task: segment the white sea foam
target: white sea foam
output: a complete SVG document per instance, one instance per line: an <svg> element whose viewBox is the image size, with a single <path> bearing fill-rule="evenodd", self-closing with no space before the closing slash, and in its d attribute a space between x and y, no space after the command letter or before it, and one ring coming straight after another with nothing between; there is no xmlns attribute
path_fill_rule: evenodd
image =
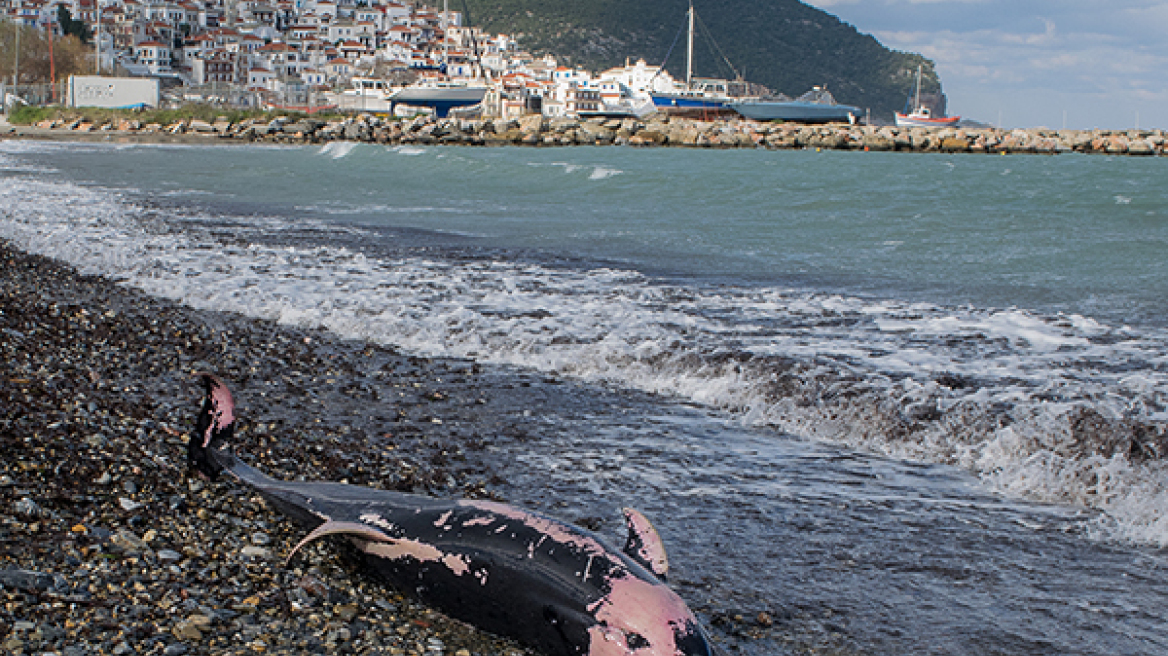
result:
<svg viewBox="0 0 1168 656"><path fill-rule="evenodd" d="M623 174L623 171L609 167L597 165L590 165L568 162L557 162L545 163L531 162L527 165L534 168L552 167L562 168L565 174L573 174L579 172L587 171L589 180L601 180Z"/></svg>
<svg viewBox="0 0 1168 656"><path fill-rule="evenodd" d="M340 159L345 157L351 153L358 144L357 142L339 141L333 141L322 146L319 154L331 157L333 159Z"/></svg>
<svg viewBox="0 0 1168 656"><path fill-rule="evenodd" d="M616 169L600 166L596 166L589 176L589 179L594 180L600 180L605 179L619 175L620 175L624 172Z"/></svg>
<svg viewBox="0 0 1168 656"><path fill-rule="evenodd" d="M391 146L390 150L399 154L409 156L415 156L424 154L427 152L425 148L414 146L399 146Z"/></svg>
<svg viewBox="0 0 1168 656"><path fill-rule="evenodd" d="M377 259L336 247L301 248L220 242L198 225L215 225L215 217L185 217L182 229L171 229L108 192L37 177L12 176L0 191L0 235L25 249L67 260L84 272L109 275L148 292L201 308L233 311L295 325L325 327L340 335L388 343L422 354L449 355L510 364L673 395L733 413L745 422L895 456L964 466L1007 495L1094 507L1105 512L1093 530L1101 537L1168 546L1168 502L1163 465L1083 445L1085 421L1122 437L1125 425L1162 431L1168 402L1167 339L1161 334L1109 327L1082 316L1040 316L1021 310L975 310L769 289L675 288L620 269L558 270L514 262ZM256 231L281 226L280 219L232 219L252 221Z"/></svg>

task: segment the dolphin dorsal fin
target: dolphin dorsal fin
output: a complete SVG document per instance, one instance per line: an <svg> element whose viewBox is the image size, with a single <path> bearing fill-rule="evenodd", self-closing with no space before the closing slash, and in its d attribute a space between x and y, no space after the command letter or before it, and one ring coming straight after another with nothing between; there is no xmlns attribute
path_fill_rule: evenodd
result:
<svg viewBox="0 0 1168 656"><path fill-rule="evenodd" d="M667 578L669 566L664 545L657 531L646 517L638 511L632 508L624 508L623 512L629 531L627 541L623 551L639 564L643 566L663 581Z"/></svg>
<svg viewBox="0 0 1168 656"><path fill-rule="evenodd" d="M286 563L290 562L295 555L301 548L318 539L331 535L350 535L374 542L396 542L393 538L378 530L365 524L357 522L336 521L328 520L319 525L297 544L288 555Z"/></svg>

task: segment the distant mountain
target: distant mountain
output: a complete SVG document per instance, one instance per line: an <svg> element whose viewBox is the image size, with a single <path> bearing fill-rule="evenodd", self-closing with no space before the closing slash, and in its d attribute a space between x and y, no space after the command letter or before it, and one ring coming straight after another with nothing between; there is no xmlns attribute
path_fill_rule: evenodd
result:
<svg viewBox="0 0 1168 656"><path fill-rule="evenodd" d="M893 112L902 109L914 84L918 63L924 67L923 91L934 95L943 110L942 88L931 61L919 55L891 50L834 16L795 0L694 0L699 27L695 39L694 75L734 78L732 66L746 79L794 97L817 85L825 85L840 102L871 109L874 117L891 122ZM522 46L536 54L554 53L563 63L597 71L624 64L627 59L643 58L650 64L660 64L669 52L666 68L678 79L684 79L686 40L684 32L688 0L449 0L450 10L463 10L472 24L487 31L516 34Z"/></svg>

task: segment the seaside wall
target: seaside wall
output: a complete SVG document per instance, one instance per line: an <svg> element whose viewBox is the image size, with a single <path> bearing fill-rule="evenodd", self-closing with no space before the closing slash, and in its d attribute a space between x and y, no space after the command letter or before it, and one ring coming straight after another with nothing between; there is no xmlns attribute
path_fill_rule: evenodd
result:
<svg viewBox="0 0 1168 656"><path fill-rule="evenodd" d="M1072 152L1143 156L1165 155L1168 142L1162 130L1075 130L964 128L932 129L842 125L805 125L790 123L765 123L743 120L700 121L680 118L556 120L536 115L517 119L482 120L417 118L409 120L387 119L367 114L341 120L303 119L250 120L237 123L192 120L163 125L127 120L99 125L80 119L69 121L45 121L32 128L10 128L7 136L57 138L85 135L105 139L124 137L164 141L186 141L208 139L280 143L323 143L333 141L352 141L384 144L530 146L613 145L656 147L805 149L971 153L1028 153L1051 154Z"/></svg>

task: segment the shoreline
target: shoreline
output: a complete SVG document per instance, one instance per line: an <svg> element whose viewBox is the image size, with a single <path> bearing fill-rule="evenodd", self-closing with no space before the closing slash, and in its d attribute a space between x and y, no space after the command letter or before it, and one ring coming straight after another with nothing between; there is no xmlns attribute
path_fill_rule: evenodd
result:
<svg viewBox="0 0 1168 656"><path fill-rule="evenodd" d="M837 124L809 125L729 119L706 121L664 116L642 119L550 119L538 115L512 119L482 120L420 118L396 121L365 113L356 117L328 122L316 119L229 122L181 121L167 125L145 125L129 119L98 125L81 119L43 121L31 127L0 122L0 139L30 139L68 141L167 144L210 144L263 143L293 145L350 142L392 145L521 146L525 147L612 146L790 150L803 149L893 152L996 154L1049 154L1072 153L1136 156L1168 156L1168 138L1162 130L1075 130L971 128L901 128Z"/></svg>
<svg viewBox="0 0 1168 656"><path fill-rule="evenodd" d="M491 498L491 472L466 454L479 447L460 428L487 413L506 413L506 390L481 390L470 363L405 356L385 347L341 340L321 331L290 328L240 316L191 309L142 294L0 241L0 351L8 364L0 379L0 442L6 456L0 468L0 596L0 651L13 654L284 654L329 653L521 656L532 652L412 602L359 568L355 550L335 540L312 546L288 566L282 557L304 532L245 488L222 482L210 483L187 474L184 445L202 393L188 376L193 370L216 370L235 386L242 419L237 451L266 473L285 478L328 479L439 495ZM370 417L376 435L342 420L381 396L387 417Z"/></svg>

